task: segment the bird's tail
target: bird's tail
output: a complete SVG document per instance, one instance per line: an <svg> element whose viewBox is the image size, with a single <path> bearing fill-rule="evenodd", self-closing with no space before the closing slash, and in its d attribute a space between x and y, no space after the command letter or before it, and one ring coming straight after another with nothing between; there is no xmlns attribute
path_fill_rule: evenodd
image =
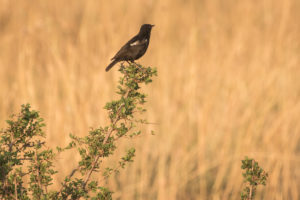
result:
<svg viewBox="0 0 300 200"><path fill-rule="evenodd" d="M110 69L119 61L115 60L109 64L106 68L105 70L106 72L110 70Z"/></svg>

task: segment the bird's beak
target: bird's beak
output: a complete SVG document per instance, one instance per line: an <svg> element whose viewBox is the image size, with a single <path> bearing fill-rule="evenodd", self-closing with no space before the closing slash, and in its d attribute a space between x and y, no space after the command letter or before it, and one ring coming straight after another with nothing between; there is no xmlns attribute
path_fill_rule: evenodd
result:
<svg viewBox="0 0 300 200"><path fill-rule="evenodd" d="M154 27L156 25L153 24L150 26Z"/></svg>

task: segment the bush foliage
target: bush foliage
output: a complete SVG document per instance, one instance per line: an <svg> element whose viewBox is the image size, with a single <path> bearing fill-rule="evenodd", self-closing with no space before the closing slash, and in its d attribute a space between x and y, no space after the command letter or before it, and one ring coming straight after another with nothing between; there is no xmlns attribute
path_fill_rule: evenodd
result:
<svg viewBox="0 0 300 200"><path fill-rule="evenodd" d="M146 101L146 95L140 91L141 84L147 84L152 82L152 79L157 73L155 69L148 67L144 67L138 64L132 63L126 66L122 64L120 68L121 75L117 89L119 98L106 104L104 108L108 111L108 115L110 122L107 126L101 126L91 129L86 136L80 137L70 134L71 142L65 147L58 147L54 150L47 147L43 127L45 126L43 118L40 117L39 112L32 110L30 104L22 105L20 113L16 115L12 115L10 120L7 120L7 128L0 131L1 135L0 142L0 199L56 199L60 200L69 199L112 199L112 191L102 185L91 177L96 175L105 178L109 178L112 173L119 173L119 170L125 167L127 163L132 162L135 155L135 148L128 149L126 153L114 167L103 168L101 164L104 158L108 158L113 155L117 147L115 142L124 137L131 138L142 133L136 126L139 123L148 123L145 119L138 118L139 114L146 111L144 104ZM266 184L268 175L258 164L254 159L250 159L246 157L242 162L241 168L245 170L243 174L246 185L242 192L241 197L242 200L250 200L254 199L257 186ZM70 172L64 179L57 190L52 190L48 187L53 184L53 177L57 172L54 165L54 160L58 154L71 149L75 150L80 157L76 167L70 170Z"/></svg>
<svg viewBox="0 0 300 200"><path fill-rule="evenodd" d="M141 130L136 130L137 123L146 123L146 120L137 118L135 114L147 111L143 106L146 101L146 95L140 91L141 85L151 83L153 78L156 74L156 70L149 67L144 67L138 64L132 63L126 66L122 64L119 71L122 75L119 81L118 90L119 99L110 102L106 104L105 109L107 110L110 121L109 125L91 129L85 137L79 137L74 135L70 135L72 141L64 148L58 147L54 150L47 147L43 127L45 126L44 121L40 116L38 111L32 110L30 104L22 105L21 111L18 115L14 115L7 121L8 127L1 131L0 148L0 176L1 180L0 185L0 199L57 199L61 200L66 199L112 199L112 191L104 187L98 182L90 179L94 175L99 174L105 178L125 167L126 163L132 162L135 155L135 148L129 149L124 157L122 157L116 167L103 169L101 163L103 159L112 156L116 148L116 141L124 137L133 137L140 134ZM70 174L65 177L58 190L49 190L49 186L53 183L53 175L57 173L53 165L53 162L57 154L74 148L81 157L76 168L70 170Z"/></svg>

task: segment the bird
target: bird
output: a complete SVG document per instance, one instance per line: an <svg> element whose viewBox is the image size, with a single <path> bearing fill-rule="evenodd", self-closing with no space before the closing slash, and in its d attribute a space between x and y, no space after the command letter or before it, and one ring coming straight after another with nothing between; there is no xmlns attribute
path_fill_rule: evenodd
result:
<svg viewBox="0 0 300 200"><path fill-rule="evenodd" d="M138 59L144 55L149 45L151 31L154 26L155 25L149 24L143 24L140 29L139 33L127 42L115 55L111 60L112 62L107 66L105 70L106 72L110 70L115 64L121 61L125 61L134 63L134 61Z"/></svg>

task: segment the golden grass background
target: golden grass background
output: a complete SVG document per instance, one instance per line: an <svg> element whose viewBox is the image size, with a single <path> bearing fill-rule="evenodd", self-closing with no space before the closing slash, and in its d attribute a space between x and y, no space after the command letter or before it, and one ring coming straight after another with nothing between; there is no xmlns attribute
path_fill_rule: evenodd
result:
<svg viewBox="0 0 300 200"><path fill-rule="evenodd" d="M69 141L68 133L84 136L90 128L107 124L107 116L103 108L105 103L115 98L115 90L119 74L116 66L107 74L104 70L113 54L137 32L142 23L155 23L148 52L139 62L143 64L157 67L159 75L152 84L145 88L148 96L146 119L155 124L143 127L145 134L132 141L124 140L119 144L120 148L113 160L117 161L127 147L136 146L137 154L135 161L118 175L111 178L107 184L114 192L114 199L238 199L242 185L241 159L246 155L253 157L268 171L270 177L266 187L258 189L258 199L300 199L300 1L296 0L250 0L238 1L230 0L146 1L130 0L118 1L90 0L84 1L40 0L32 1L0 0L0 127L5 127L5 121L11 113L18 112L21 104L29 102L36 109L40 111L46 122L47 137L51 146L64 145ZM61 176L67 174L76 163L74 155L69 154L59 157L58 164ZM148 133L153 129L156 133L155 137Z"/></svg>

